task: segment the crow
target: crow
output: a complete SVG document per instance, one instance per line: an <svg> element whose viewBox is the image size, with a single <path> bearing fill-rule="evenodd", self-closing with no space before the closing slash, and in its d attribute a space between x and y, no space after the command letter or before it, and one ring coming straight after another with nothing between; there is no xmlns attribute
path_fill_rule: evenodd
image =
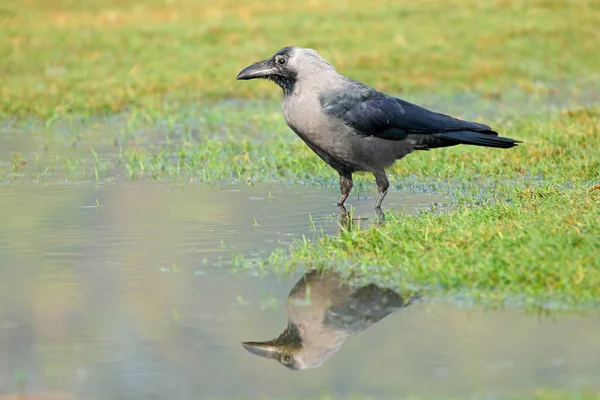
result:
<svg viewBox="0 0 600 400"><path fill-rule="evenodd" d="M374 174L379 194L374 207L379 213L390 184L384 169L416 150L427 150L461 144L505 149L513 147L522 142L513 139L502 137L487 125L463 120L429 110L401 99L383 93L362 83L339 74L333 66L312 49L291 46L283 48L267 59L248 66L238 74L237 80L263 78L273 81L282 88L284 96L282 110L288 126L321 158L339 173L341 197L337 205L345 213L344 204L353 187L352 173L363 171Z"/></svg>

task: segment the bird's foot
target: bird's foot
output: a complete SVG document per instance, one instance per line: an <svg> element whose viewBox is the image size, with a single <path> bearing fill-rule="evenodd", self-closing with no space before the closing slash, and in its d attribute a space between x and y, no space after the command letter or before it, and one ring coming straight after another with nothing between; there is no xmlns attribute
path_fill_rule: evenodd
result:
<svg viewBox="0 0 600 400"><path fill-rule="evenodd" d="M375 207L374 209L380 222L385 222L385 220L386 220L384 211L380 208L382 207Z"/></svg>
<svg viewBox="0 0 600 400"><path fill-rule="evenodd" d="M338 203L337 205L340 212L340 219L347 219L349 215L349 214L343 203Z"/></svg>
<svg viewBox="0 0 600 400"><path fill-rule="evenodd" d="M369 219L367 218L354 215L354 210L352 209L348 212L343 206L339 208L341 212L339 220L340 231L352 231L356 227L360 227L362 221Z"/></svg>

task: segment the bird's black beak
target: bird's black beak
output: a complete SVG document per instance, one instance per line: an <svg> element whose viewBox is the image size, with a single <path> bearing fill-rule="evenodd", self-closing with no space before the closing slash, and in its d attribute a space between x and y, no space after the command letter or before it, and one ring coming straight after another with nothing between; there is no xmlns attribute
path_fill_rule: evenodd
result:
<svg viewBox="0 0 600 400"><path fill-rule="evenodd" d="M274 73L275 69L272 64L270 60L263 60L247 67L240 72L237 76L236 80L246 80L258 78L262 78L270 75Z"/></svg>
<svg viewBox="0 0 600 400"><path fill-rule="evenodd" d="M271 359L276 359L278 355L277 347L271 344L266 343L262 342L243 342L242 344L245 349L251 353L260 357Z"/></svg>

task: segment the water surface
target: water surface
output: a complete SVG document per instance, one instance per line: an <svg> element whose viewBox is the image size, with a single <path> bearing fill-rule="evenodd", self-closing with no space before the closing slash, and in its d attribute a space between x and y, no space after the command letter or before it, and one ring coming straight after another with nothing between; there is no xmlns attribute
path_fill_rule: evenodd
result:
<svg viewBox="0 0 600 400"><path fill-rule="evenodd" d="M546 386L572 390L586 386L600 387L600 316L555 316L540 318L518 309L492 312L418 300L343 340L342 346L317 368L295 371L245 351L240 342L265 341L277 337L287 326L286 303L291 288L302 278L303 270L290 276L257 276L256 271L230 272L232 254L262 255L303 235L310 238L337 233L335 188L187 184L116 180L99 186L88 184L14 184L3 187L0 196L0 393L44 393L47 398L106 399L279 398L308 398L329 393L339 397L358 393L370 398L390 398L404 393L434 398L450 395L507 395ZM389 196L388 207L403 208L410 213L440 199L432 195L397 191ZM364 193L365 199L353 198L350 202L362 216L373 217L372 204L374 193Z"/></svg>
<svg viewBox="0 0 600 400"><path fill-rule="evenodd" d="M593 310L584 315L566 314L541 316L516 308L497 311L461 308L456 304L417 299L405 305L407 293L392 293L376 287L350 288L329 275L312 279L308 299L303 286L305 269L279 277L261 270L232 270L234 256L261 257L304 236L310 240L338 232L336 201L340 195L336 185L208 184L176 177L167 181L129 180L117 153L123 143L158 148L185 141L198 146L203 130L228 135L234 128L222 116L262 113L278 117L255 123L261 128L251 132L259 140L265 126L281 120L279 103L226 102L211 110L181 110L173 120L143 124L130 115L56 121L46 129L42 121L0 122L0 400L23 399L14 394L27 393L38 399L149 399L314 398L322 396L384 399L412 396L427 398L489 398L531 394L542 387L576 393L582 389L600 392L600 314ZM543 98L509 92L495 99L468 94L442 98L424 96L406 99L466 118L503 118L598 102L597 90L574 92L566 87ZM397 181L383 206L411 213L448 201L432 184ZM303 340L283 343L290 348L302 348L292 369L281 364L269 348L243 348L242 341L270 345L287 329ZM374 220L375 185L355 188L348 201L366 226ZM301 328L290 329L288 318ZM97 161L90 147L101 156Z"/></svg>

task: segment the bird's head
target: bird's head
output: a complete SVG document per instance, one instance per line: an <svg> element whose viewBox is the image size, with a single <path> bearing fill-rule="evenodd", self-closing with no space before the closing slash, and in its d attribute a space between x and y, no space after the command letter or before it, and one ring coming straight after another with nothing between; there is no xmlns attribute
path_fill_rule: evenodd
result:
<svg viewBox="0 0 600 400"><path fill-rule="evenodd" d="M290 369L296 370L300 369L295 356L299 349L292 346L274 344L272 340L265 342L243 342L242 344L245 349L249 352L260 357L277 361L282 365Z"/></svg>
<svg viewBox="0 0 600 400"><path fill-rule="evenodd" d="M253 64L247 67L240 72L237 77L238 80L246 80L258 78L265 78L273 81L281 87L286 94L292 92L295 84L300 80L323 71L335 71L335 68L312 49L290 46L282 49L277 52L271 57L265 60Z"/></svg>
<svg viewBox="0 0 600 400"><path fill-rule="evenodd" d="M327 343L327 334L324 341L319 341L318 337L312 339L316 339L316 343L304 342L301 336L303 328L291 323L290 323L284 332L277 338L273 340L262 342L243 342L242 345L248 352L260 357L277 361L280 364L294 371L309 369L321 366L330 356L338 350L343 342Z"/></svg>
<svg viewBox="0 0 600 400"><path fill-rule="evenodd" d="M297 326L291 323L280 336L273 340L261 342L243 342L242 345L248 352L260 357L274 360L286 367L293 370L303 369L297 357L302 351L302 340Z"/></svg>

